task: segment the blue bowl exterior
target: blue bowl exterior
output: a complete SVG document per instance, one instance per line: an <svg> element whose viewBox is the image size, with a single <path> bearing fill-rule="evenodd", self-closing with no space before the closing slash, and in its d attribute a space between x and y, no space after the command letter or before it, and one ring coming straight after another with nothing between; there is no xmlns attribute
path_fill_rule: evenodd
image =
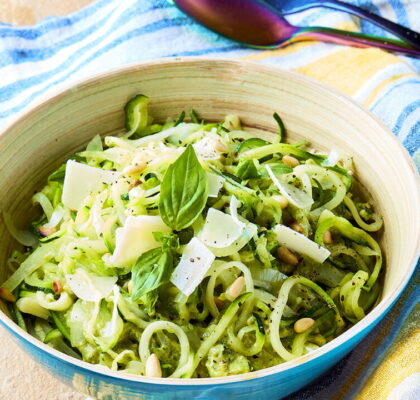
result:
<svg viewBox="0 0 420 400"><path fill-rule="evenodd" d="M390 308L390 307L372 323L353 337L327 352L315 358L299 364L286 370L261 377L228 383L203 385L164 385L133 381L102 374L74 364L46 352L23 337L15 334L9 327L5 326L21 347L37 361L65 383L80 392L97 399L108 400L142 399L147 400L201 399L214 400L220 399L243 400L263 396L264 400L279 400L307 385L320 376L346 355L369 333Z"/></svg>

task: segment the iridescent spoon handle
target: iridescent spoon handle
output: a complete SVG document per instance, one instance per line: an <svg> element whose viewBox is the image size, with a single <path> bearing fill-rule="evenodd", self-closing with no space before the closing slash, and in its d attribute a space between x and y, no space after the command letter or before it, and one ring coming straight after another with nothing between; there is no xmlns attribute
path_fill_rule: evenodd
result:
<svg viewBox="0 0 420 400"><path fill-rule="evenodd" d="M361 18L368 20L374 24L392 33L401 39L412 45L414 47L420 49L420 34L403 26L382 17L360 7L337 0L320 0L316 1L288 0L283 14L295 13L307 9L315 7L324 7L346 12L348 12Z"/></svg>
<svg viewBox="0 0 420 400"><path fill-rule="evenodd" d="M348 31L339 30L331 28L317 27L296 27L294 32L290 35L290 39L268 46L263 47L279 48L295 42L309 40L315 40L358 47L376 47L385 49L391 51L420 56L420 50L414 49L403 41Z"/></svg>

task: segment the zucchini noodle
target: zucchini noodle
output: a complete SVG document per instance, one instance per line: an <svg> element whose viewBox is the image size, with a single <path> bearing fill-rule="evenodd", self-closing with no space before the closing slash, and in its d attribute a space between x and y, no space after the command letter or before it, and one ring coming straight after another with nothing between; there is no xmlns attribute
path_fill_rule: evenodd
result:
<svg viewBox="0 0 420 400"><path fill-rule="evenodd" d="M48 220L50 220L54 211L54 209L50 201L47 197L46 195L41 192L37 192L32 198L32 200L34 204L39 203L42 208L42 209Z"/></svg>
<svg viewBox="0 0 420 400"><path fill-rule="evenodd" d="M210 312L215 318L219 315L219 311L215 303L214 296L215 296L214 292L217 279L221 273L232 268L236 268L240 270L244 275L245 279L245 287L247 292L253 293L254 291L253 279L249 270L243 263L236 261L231 262L220 265L213 269L206 289L206 302Z"/></svg>
<svg viewBox="0 0 420 400"><path fill-rule="evenodd" d="M167 321L156 321L149 324L143 332L140 339L139 346L139 354L141 359L144 364L150 355L149 343L153 335L157 332L162 330L166 330L176 335L178 338L180 346L180 356L177 368L170 377L180 377L180 371L182 372L181 368L186 366L189 360L190 356L190 346L188 338L184 331L177 325L171 322Z"/></svg>
<svg viewBox="0 0 420 400"><path fill-rule="evenodd" d="M322 210L326 209L331 210L338 206L343 200L345 196L346 192L346 188L339 176L335 173L324 168L318 166L310 165L300 165L294 169L294 174L299 177L307 177L307 176L328 181L334 185L336 189L336 191L332 199L327 202L321 206L311 211L311 215L315 216L319 216Z"/></svg>
<svg viewBox="0 0 420 400"><path fill-rule="evenodd" d="M357 265L358 269L362 270L369 273L370 272L368 267L365 262L361 256L362 255L377 255L377 253L373 254L362 254L362 252L358 252L352 248L349 248L343 245L334 245L329 247L329 249L331 252L331 257L334 258L340 255L345 255L353 258L355 261ZM337 265L341 266L346 267L340 263ZM370 247L369 250L371 250Z"/></svg>
<svg viewBox="0 0 420 400"><path fill-rule="evenodd" d="M59 311L64 311L70 308L73 303L71 296L66 292L61 293L58 299L54 300L53 294L46 294L39 290L36 294L36 300L40 306L50 310Z"/></svg>
<svg viewBox="0 0 420 400"><path fill-rule="evenodd" d="M262 349L264 345L265 341L265 332L262 323L259 319L258 314L254 314L254 320L255 320L251 326L245 326L240 329L236 336L234 330L234 323L229 326L227 330L230 345L234 351L238 353L249 357L258 354ZM254 332L255 336L255 341L250 347L246 346L243 342L244 335L252 332ZM258 303L255 305L263 311L268 311L264 304Z"/></svg>
<svg viewBox="0 0 420 400"><path fill-rule="evenodd" d="M129 366L130 362L130 361L134 361L137 360L137 356L136 356L134 351L130 350L125 350L115 356L114 360L112 361L111 370L117 371L119 367L118 368L118 364L123 364L126 359L130 360L125 363ZM142 371L144 368L142 364L141 363Z"/></svg>
<svg viewBox="0 0 420 400"><path fill-rule="evenodd" d="M369 224L364 221L360 216L359 212L356 207L354 203L349 196L344 196L344 203L351 213L354 219L361 228L369 232L373 232L377 231L381 228L383 224L383 220L377 213L372 213L369 217L375 221Z"/></svg>
<svg viewBox="0 0 420 400"><path fill-rule="evenodd" d="M2 212L6 227L17 242L7 262L10 276L0 284L2 296L7 300L10 314L19 326L49 345L73 357L117 371L140 375L167 378L206 378L245 373L295 359L322 346L365 317L377 301L382 289L382 252L375 234L384 227L367 192L357 183L351 158L333 150L328 155L310 151L309 142L285 143L286 129L279 114L273 115L278 127L276 134L256 137L242 125L238 116L230 115L218 123L204 121L194 110L184 111L176 118L154 123L149 113L147 96L137 94L124 108L126 132L116 136L94 136L84 151L78 153L52 173L20 213L29 215L35 203L38 215L23 229L17 229L10 212Z"/></svg>
<svg viewBox="0 0 420 400"><path fill-rule="evenodd" d="M279 329L280 323L289 294L293 286L300 283L310 288L324 300L330 308L334 310L336 314L336 319L338 327L344 327L344 322L338 310L336 305L329 295L319 286L306 278L297 276L292 276L285 281L280 290L278 298L271 315L269 327L270 331L270 340L273 348L284 360L288 361L297 357L298 355L288 351L281 342L279 334Z"/></svg>

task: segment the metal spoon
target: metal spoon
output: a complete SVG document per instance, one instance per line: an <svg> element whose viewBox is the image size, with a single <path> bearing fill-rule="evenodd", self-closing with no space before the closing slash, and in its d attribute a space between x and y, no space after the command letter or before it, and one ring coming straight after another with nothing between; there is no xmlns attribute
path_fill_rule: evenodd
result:
<svg viewBox="0 0 420 400"><path fill-rule="evenodd" d="M416 48L420 49L420 34L403 26L375 14L370 11L361 8L338 0L273 0L269 2L276 8L280 9L282 15L286 15L300 12L311 8L322 7L333 9L346 12L367 20L380 27L388 31Z"/></svg>
<svg viewBox="0 0 420 400"><path fill-rule="evenodd" d="M281 14L270 5L262 0L172 0L182 10L202 24L215 31L233 40L258 48L281 48L295 42L307 40L316 40L359 47L376 47L412 55L420 55L420 50L415 49L403 41L359 33L320 27L297 27L290 24L283 18Z"/></svg>

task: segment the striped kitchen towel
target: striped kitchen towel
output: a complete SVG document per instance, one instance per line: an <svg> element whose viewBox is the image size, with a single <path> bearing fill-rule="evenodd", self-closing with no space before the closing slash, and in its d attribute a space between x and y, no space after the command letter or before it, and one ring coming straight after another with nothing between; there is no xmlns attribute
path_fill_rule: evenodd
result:
<svg viewBox="0 0 420 400"><path fill-rule="evenodd" d="M166 0L97 0L89 6L65 18L50 17L33 26L18 28L0 22L0 126L15 119L41 96L45 96L59 85L126 64L160 57L205 55L216 57L242 58L293 70L324 82L349 95L376 114L397 136L420 168L420 59L396 56L377 49L360 49L322 43L303 42L278 50L262 51L243 47L201 27ZM403 400L420 399L420 364L418 353L420 348L419 303L420 289L418 285L420 275L419 268L398 303L379 326L346 358L331 371L308 388L292 396L292 400L344 400L348 399L377 400ZM420 0L353 0L356 4L420 32ZM382 34L377 28L354 19L347 14L325 9L313 9L287 18L293 23L299 25L317 25ZM275 5L281 4L281 0L269 0Z"/></svg>

